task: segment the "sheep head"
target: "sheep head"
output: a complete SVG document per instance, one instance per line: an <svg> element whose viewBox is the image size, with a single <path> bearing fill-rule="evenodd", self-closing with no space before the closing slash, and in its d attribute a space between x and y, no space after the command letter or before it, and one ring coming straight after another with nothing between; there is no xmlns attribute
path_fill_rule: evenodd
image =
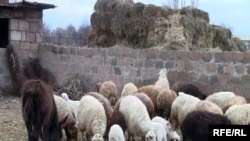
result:
<svg viewBox="0 0 250 141"><path fill-rule="evenodd" d="M61 95L66 101L70 99L69 98L67 94L68 93L62 93Z"/></svg>
<svg viewBox="0 0 250 141"><path fill-rule="evenodd" d="M102 135L97 133L96 135L95 133L91 140L92 141L104 141L103 137L102 136Z"/></svg>
<svg viewBox="0 0 250 141"><path fill-rule="evenodd" d="M167 78L166 74L167 76L167 70L168 69L164 68L163 69L162 68L158 74L160 79L161 78Z"/></svg>
<svg viewBox="0 0 250 141"><path fill-rule="evenodd" d="M145 141L156 141L156 135L154 131L153 130L149 130L146 135L145 137Z"/></svg>

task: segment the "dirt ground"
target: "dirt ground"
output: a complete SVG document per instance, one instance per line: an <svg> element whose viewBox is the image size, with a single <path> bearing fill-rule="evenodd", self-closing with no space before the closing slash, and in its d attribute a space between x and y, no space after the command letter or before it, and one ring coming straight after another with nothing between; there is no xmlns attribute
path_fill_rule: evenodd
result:
<svg viewBox="0 0 250 141"><path fill-rule="evenodd" d="M22 118L21 107L21 98L12 96L4 97L0 95L0 141L27 141L27 133L25 125Z"/></svg>
<svg viewBox="0 0 250 141"><path fill-rule="evenodd" d="M20 97L16 97L10 96L4 97L0 95L0 141L26 141L28 140L26 127L22 117L21 106L21 99ZM62 141L65 141L66 139L65 134L63 134L63 136ZM78 139L79 141L81 136L79 134Z"/></svg>

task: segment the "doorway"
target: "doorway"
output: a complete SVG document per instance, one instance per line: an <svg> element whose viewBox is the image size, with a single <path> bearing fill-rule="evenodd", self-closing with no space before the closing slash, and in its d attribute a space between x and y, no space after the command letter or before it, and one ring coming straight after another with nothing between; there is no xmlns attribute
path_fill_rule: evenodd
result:
<svg viewBox="0 0 250 141"><path fill-rule="evenodd" d="M9 19L5 18L0 18L0 48L7 48L8 43L9 39L8 32L9 34Z"/></svg>

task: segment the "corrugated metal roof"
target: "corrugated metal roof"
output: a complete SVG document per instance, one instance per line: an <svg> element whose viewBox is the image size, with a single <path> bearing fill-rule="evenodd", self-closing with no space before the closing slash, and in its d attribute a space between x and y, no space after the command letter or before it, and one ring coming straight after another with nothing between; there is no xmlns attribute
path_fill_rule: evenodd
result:
<svg viewBox="0 0 250 141"><path fill-rule="evenodd" d="M36 9L41 10L46 9L55 8L56 6L52 4L41 3L35 2L21 1L23 2L9 3L0 3L0 8L3 7L9 8L13 8L28 9Z"/></svg>

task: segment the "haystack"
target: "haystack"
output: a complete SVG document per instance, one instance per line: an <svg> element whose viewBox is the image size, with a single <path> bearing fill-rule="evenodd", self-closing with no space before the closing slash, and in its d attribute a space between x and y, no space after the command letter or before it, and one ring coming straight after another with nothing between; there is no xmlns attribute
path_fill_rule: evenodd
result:
<svg viewBox="0 0 250 141"><path fill-rule="evenodd" d="M97 0L97 1L94 7L94 12L91 16L91 23L92 27L89 36L89 47L103 47L122 46L134 48L144 48L157 47L174 50L184 50L191 51L198 50L205 51L209 50L226 51L246 51L246 48L243 42L238 39L233 37L231 31L227 28L221 26L209 24L209 16L207 12L193 7L184 7L181 9L176 10L166 6L157 6L150 4L146 5L140 2L136 3L130 0Z"/></svg>

